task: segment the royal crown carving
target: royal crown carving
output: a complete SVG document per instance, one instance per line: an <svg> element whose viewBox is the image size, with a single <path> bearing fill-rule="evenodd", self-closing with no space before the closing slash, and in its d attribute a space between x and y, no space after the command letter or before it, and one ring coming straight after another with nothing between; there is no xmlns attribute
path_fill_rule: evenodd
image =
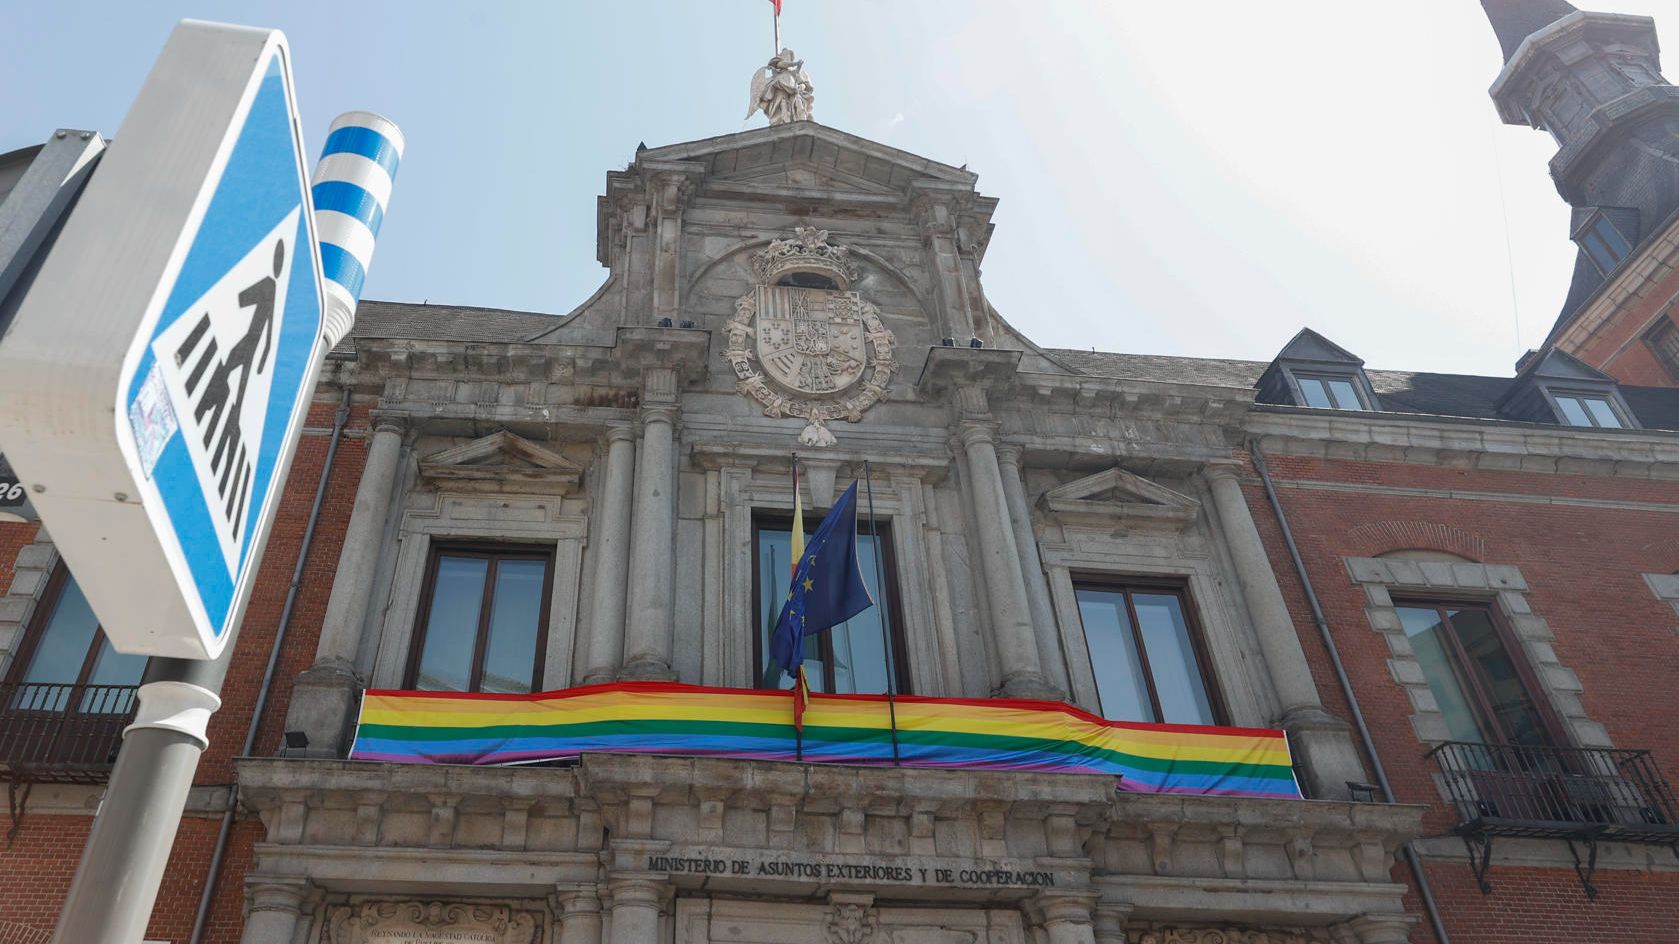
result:
<svg viewBox="0 0 1679 944"><path fill-rule="evenodd" d="M842 288L847 287L858 278L859 270L856 264L850 261L848 247L833 245L828 240L828 232L811 227L800 226L795 228L793 238L775 240L753 257L753 268L760 284L771 285L782 275L791 272L819 272L835 278Z"/></svg>
<svg viewBox="0 0 1679 944"><path fill-rule="evenodd" d="M759 402L768 417L798 416L808 421L799 442L808 446L829 446L837 441L827 424L838 419L859 423L865 411L884 398L896 367L893 336L882 322L878 308L859 293L845 290L860 274L846 247L831 244L825 231L798 226L792 239L778 239L753 257L757 286L736 301L736 313L727 326L727 346L723 353L737 374L737 390ZM777 284L783 275L794 272L828 274L840 289Z"/></svg>

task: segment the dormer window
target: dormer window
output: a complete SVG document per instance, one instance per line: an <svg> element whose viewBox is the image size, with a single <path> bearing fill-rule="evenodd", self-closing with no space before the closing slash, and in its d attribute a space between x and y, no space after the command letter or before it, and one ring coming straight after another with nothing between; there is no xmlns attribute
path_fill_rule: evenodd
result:
<svg viewBox="0 0 1679 944"><path fill-rule="evenodd" d="M1368 409L1359 395L1355 377L1319 376L1296 374L1295 378L1306 406L1325 409L1354 410Z"/></svg>
<svg viewBox="0 0 1679 944"><path fill-rule="evenodd" d="M1575 393L1561 393L1552 391L1552 397L1562 422L1569 426L1607 428L1625 428L1626 424L1621 419L1609 397L1600 395Z"/></svg>
<svg viewBox="0 0 1679 944"><path fill-rule="evenodd" d="M1290 405L1329 410L1364 411L1379 409L1377 398L1363 370L1363 361L1310 329L1302 329L1288 344L1261 376L1257 384L1259 402Z"/></svg>
<svg viewBox="0 0 1679 944"><path fill-rule="evenodd" d="M1600 208L1593 213L1576 232L1574 238L1594 265L1604 275L1608 275L1633 249L1628 239Z"/></svg>

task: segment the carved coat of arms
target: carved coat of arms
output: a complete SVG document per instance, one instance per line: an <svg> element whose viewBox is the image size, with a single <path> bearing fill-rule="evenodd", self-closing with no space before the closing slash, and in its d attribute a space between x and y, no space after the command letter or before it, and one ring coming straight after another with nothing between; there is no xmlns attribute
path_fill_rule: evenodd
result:
<svg viewBox="0 0 1679 944"><path fill-rule="evenodd" d="M836 440L827 423L838 418L857 423L864 412L882 398L896 368L892 335L883 325L877 308L849 287L858 274L846 247L829 244L826 232L800 226L792 239L776 240L754 257L755 289L737 301L735 317L729 322L726 356L736 371L739 390L762 403L767 416L801 416L808 421L799 441L804 445L827 446Z"/></svg>

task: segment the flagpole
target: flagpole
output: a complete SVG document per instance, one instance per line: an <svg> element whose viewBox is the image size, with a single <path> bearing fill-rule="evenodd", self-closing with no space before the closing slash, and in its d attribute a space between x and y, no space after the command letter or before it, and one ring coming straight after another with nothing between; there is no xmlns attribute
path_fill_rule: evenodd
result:
<svg viewBox="0 0 1679 944"><path fill-rule="evenodd" d="M802 658L798 665L793 667L794 683L792 688L795 737L795 760L802 762L802 731L800 699L804 697L804 686ZM797 452L791 452L792 483L794 496L795 522L793 527L797 528L802 540L803 529L799 490ZM802 549L794 548L791 557L791 573L789 585L790 594L793 590L792 582L796 577ZM779 33L778 16L777 18L777 32ZM803 627L797 630L802 633Z"/></svg>
<svg viewBox="0 0 1679 944"><path fill-rule="evenodd" d="M869 461L865 460L865 484L869 509L870 527L876 575L876 585L881 596L879 616L887 671L887 695L893 766L901 766L900 749L895 714L895 660L889 626L889 608L886 604L886 591L883 575L882 549L878 539L878 527L872 492L872 468Z"/></svg>
<svg viewBox="0 0 1679 944"><path fill-rule="evenodd" d="M781 44L779 24L779 3L774 3L772 9L772 16L774 23L774 49L771 55L779 55L781 48Z"/></svg>

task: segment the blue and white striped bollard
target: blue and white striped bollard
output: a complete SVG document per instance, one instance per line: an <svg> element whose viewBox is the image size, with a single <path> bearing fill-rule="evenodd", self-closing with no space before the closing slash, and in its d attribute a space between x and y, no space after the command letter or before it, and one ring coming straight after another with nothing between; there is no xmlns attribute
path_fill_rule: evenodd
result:
<svg viewBox="0 0 1679 944"><path fill-rule="evenodd" d="M359 111L342 114L331 123L322 156L314 172L311 187L327 302L324 330L329 348L335 346L354 324L355 311L371 261L405 143L401 130L390 120L373 113Z"/></svg>

